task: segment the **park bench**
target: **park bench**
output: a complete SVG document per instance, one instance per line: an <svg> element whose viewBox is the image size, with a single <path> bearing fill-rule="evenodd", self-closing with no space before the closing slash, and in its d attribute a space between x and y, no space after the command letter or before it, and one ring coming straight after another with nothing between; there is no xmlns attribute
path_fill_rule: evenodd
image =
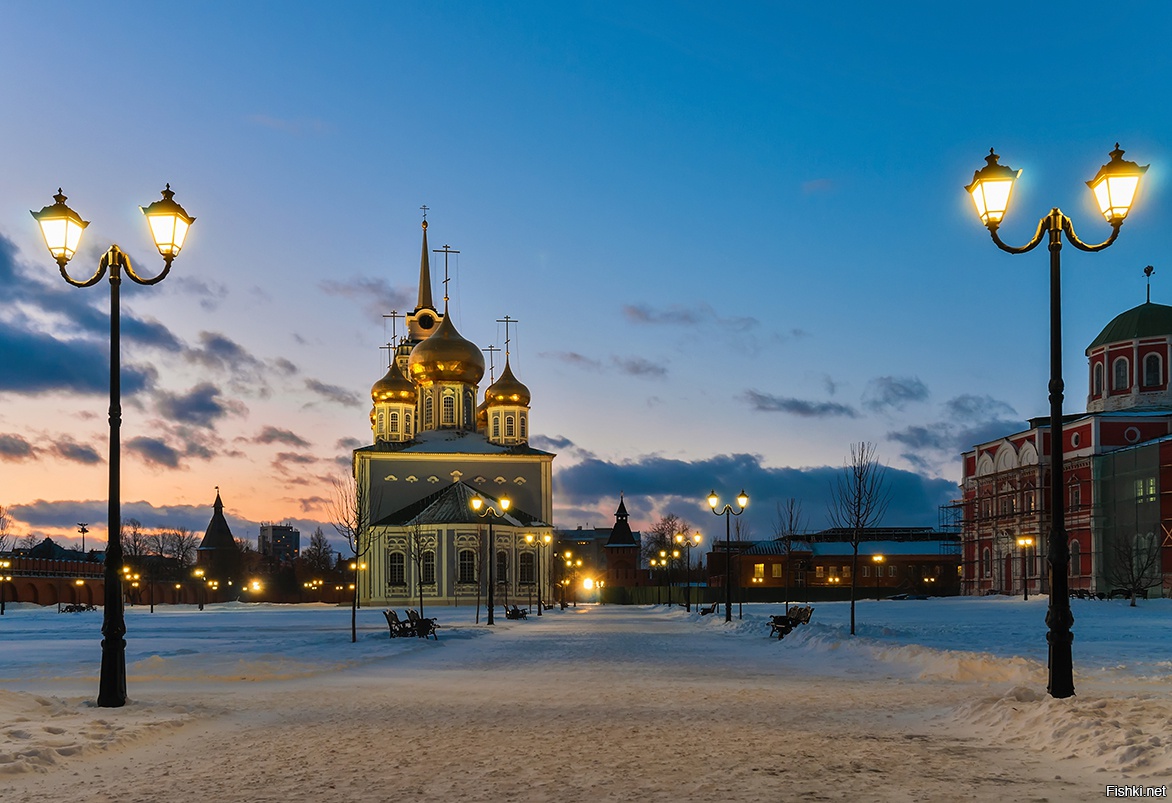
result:
<svg viewBox="0 0 1172 803"><path fill-rule="evenodd" d="M413 609L408 609L407 614L410 625L417 637L425 639L430 636L434 638L438 641L438 635L437 631L439 626L434 618L424 618L418 612Z"/></svg>
<svg viewBox="0 0 1172 803"><path fill-rule="evenodd" d="M404 636L414 635L414 625L409 621L400 620L394 610L385 610L383 613L389 628L389 637L394 638Z"/></svg>
<svg viewBox="0 0 1172 803"><path fill-rule="evenodd" d="M92 611L97 609L92 605L77 603L71 603L63 606L61 610L66 613L72 613Z"/></svg>
<svg viewBox="0 0 1172 803"><path fill-rule="evenodd" d="M514 605L510 608L508 605L504 606L506 619L518 620L527 618L528 609L521 609Z"/></svg>
<svg viewBox="0 0 1172 803"><path fill-rule="evenodd" d="M791 607L787 614L776 615L770 616L770 637L776 635L779 641L799 625L809 623L814 607L806 605Z"/></svg>
<svg viewBox="0 0 1172 803"><path fill-rule="evenodd" d="M698 612L702 616L711 614L715 612L718 606L719 602L713 602L710 606L703 608L697 608Z"/></svg>

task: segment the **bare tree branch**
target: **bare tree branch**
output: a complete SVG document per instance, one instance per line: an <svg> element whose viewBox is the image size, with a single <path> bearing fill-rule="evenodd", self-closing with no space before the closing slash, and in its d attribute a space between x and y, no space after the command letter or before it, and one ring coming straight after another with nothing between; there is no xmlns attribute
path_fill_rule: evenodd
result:
<svg viewBox="0 0 1172 803"><path fill-rule="evenodd" d="M858 572L858 549L865 530L878 525L882 520L890 503L891 491L887 483L887 467L878 462L876 445L868 442L851 443L849 458L844 462L842 470L830 487L830 498L827 508L827 516L832 525L849 532L853 553L851 576L851 622L850 633L855 636L855 608Z"/></svg>

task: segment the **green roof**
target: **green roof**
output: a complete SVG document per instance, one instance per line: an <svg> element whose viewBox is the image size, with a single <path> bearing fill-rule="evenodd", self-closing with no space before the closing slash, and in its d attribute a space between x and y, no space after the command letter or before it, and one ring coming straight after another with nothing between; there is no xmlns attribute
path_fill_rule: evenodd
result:
<svg viewBox="0 0 1172 803"><path fill-rule="evenodd" d="M1087 353L1096 348L1105 344L1141 338L1167 336L1172 334L1172 306L1148 302L1124 312L1114 318L1086 349Z"/></svg>

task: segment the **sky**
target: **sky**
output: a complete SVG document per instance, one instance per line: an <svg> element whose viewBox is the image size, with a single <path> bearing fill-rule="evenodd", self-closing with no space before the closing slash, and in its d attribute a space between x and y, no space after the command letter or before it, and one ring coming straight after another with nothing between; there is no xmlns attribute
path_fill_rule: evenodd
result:
<svg viewBox="0 0 1172 803"><path fill-rule="evenodd" d="M1153 265L1152 300L1172 304L1157 239L1166 229L1171 9L1160 3L1126 3L1107 16L1100 5L1074 1L1043 21L1027 6L977 12L960 4L894 3L879 17L828 6L752 2L719 9L705 3L203 3L196 7L72 3L4 5L0 134L0 493L17 530L68 541L78 521L105 540L109 285L75 290L59 277L28 212L49 204L59 186L89 225L70 271L84 279L113 242L148 276L162 267L139 211L168 183L196 223L168 278L154 287L122 285L123 513L150 527L205 529L218 486L236 536L254 539L263 520L329 529L328 498L354 447L369 443L369 387L385 372L386 314L415 307L422 204L428 207L430 247L451 246L451 316L465 338L504 348L503 316L519 320L510 346L513 370L532 391L532 444L555 453L555 527L609 526L621 491L637 529L672 511L705 532L718 533L703 498L748 491L747 537L771 537L780 499L802 499L810 528L825 526L827 489L854 442L873 441L894 490L886 525L936 525L939 505L957 496L961 451L1048 413L1048 272L1044 249L1014 257L995 249L963 190L991 147L1022 174L1001 236L1024 243L1051 207L1061 207L1087 242L1109 234L1086 186L1116 142L1149 171L1118 242L1099 255L1063 250L1064 355L1068 412L1086 409L1085 347L1114 315L1144 301L1143 266Z"/></svg>

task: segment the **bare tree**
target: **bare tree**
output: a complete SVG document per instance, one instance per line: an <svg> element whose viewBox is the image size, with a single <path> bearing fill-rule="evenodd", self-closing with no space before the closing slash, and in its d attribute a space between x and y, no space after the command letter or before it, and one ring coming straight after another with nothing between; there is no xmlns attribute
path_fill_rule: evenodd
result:
<svg viewBox="0 0 1172 803"><path fill-rule="evenodd" d="M787 615L788 611L789 580L792 569L792 561L793 541L803 533L807 527L807 520L804 514L801 500L789 496L786 500L777 502L776 511L776 517L773 523L776 541L782 541L785 557L785 571L784 582L785 608Z"/></svg>
<svg viewBox="0 0 1172 803"><path fill-rule="evenodd" d="M36 534L28 533L16 540L16 548L23 550L30 550L34 548L41 542Z"/></svg>
<svg viewBox="0 0 1172 803"><path fill-rule="evenodd" d="M1135 607L1137 594L1144 593L1151 587L1159 585L1161 579L1160 554L1157 541L1152 533L1144 534L1137 533L1132 536L1117 536L1111 543L1107 575L1113 589L1120 589L1126 592L1130 599L1130 606Z"/></svg>
<svg viewBox="0 0 1172 803"><path fill-rule="evenodd" d="M0 553L8 552L11 548L14 540L11 531L11 517L6 506L0 505Z"/></svg>
<svg viewBox="0 0 1172 803"><path fill-rule="evenodd" d="M315 573L327 573L333 568L333 550L321 528L317 527L311 536L308 547L301 555L302 561L307 569Z"/></svg>
<svg viewBox="0 0 1172 803"><path fill-rule="evenodd" d="M355 567L352 574L353 582L351 629L352 643L356 642L356 616L359 594L358 567L374 546L374 539L371 532L371 514L373 501L368 498L366 490L352 475L348 474L342 479L336 479L333 484L333 496L329 506L329 512L334 529L345 538L352 553Z"/></svg>
<svg viewBox="0 0 1172 803"><path fill-rule="evenodd" d="M424 616L424 579L423 575L424 559L428 550L428 539L423 535L421 522L415 521L411 526L407 539L407 547L408 555L415 569L415 575L419 601L419 610L420 616Z"/></svg>
<svg viewBox="0 0 1172 803"><path fill-rule="evenodd" d="M185 528L176 528L165 532L163 542L163 554L174 560L181 569L194 565L198 544L198 538L192 530Z"/></svg>
<svg viewBox="0 0 1172 803"><path fill-rule="evenodd" d="M151 553L151 537L143 531L141 522L133 517L121 520L120 535L124 556L139 558Z"/></svg>
<svg viewBox="0 0 1172 803"><path fill-rule="evenodd" d="M878 462L875 444L867 442L851 443L850 454L837 478L831 483L827 514L832 525L849 532L853 553L850 592L850 634L855 635L855 608L858 572L858 549L865 530L878 525L882 520L890 503L891 493L887 483L886 467Z"/></svg>

